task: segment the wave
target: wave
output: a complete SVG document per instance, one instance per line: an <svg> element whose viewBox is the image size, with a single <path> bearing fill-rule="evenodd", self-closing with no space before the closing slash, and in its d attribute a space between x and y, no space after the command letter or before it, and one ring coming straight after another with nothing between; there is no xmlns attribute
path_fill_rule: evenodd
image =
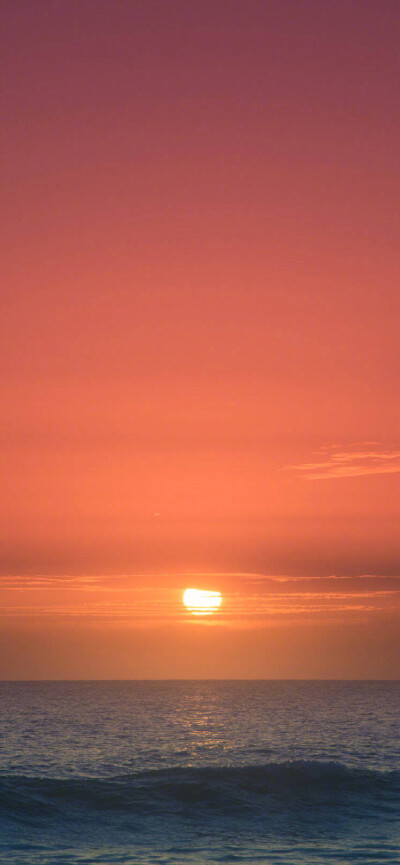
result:
<svg viewBox="0 0 400 865"><path fill-rule="evenodd" d="M83 819L87 826L92 817L98 826L100 814L103 826L108 822L131 819L130 827L143 827L146 818L183 818L209 821L232 817L239 820L259 819L283 819L296 814L308 823L345 816L393 819L398 816L400 801L400 771L385 771L351 768L339 763L311 761L295 761L284 763L271 763L263 765L191 767L154 770L107 778L45 778L21 776L0 776L0 826L6 822L21 823L37 827L73 823Z"/></svg>

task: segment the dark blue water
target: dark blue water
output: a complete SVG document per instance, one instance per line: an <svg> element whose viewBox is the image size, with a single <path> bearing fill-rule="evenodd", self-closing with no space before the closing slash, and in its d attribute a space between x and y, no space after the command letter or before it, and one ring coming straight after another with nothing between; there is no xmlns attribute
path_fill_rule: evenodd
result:
<svg viewBox="0 0 400 865"><path fill-rule="evenodd" d="M230 682L144 682L0 683L0 862L18 865L97 863L264 863L285 865L313 863L400 863L400 682Z"/></svg>

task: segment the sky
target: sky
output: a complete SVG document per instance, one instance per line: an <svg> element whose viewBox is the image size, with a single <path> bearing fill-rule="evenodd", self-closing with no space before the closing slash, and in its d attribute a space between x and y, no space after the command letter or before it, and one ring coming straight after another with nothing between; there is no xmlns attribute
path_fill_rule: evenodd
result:
<svg viewBox="0 0 400 865"><path fill-rule="evenodd" d="M400 672L399 172L400 6L395 0L146 0L1 0L2 111L1 314L0 678L399 678ZM196 618L182 606L182 592L188 587L222 592L219 612Z"/></svg>

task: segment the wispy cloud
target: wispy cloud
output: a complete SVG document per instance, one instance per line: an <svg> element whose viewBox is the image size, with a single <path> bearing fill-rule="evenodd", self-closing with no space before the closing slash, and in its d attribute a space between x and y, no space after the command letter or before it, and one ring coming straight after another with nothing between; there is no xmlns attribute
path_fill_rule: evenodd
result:
<svg viewBox="0 0 400 865"><path fill-rule="evenodd" d="M307 462L287 467L302 473L308 479L321 479L355 477L366 475L383 474L392 474L400 472L400 450L396 449L383 450L376 447L366 447L367 442L358 448L353 450L338 449L338 445L323 448L315 454L315 458Z"/></svg>
<svg viewBox="0 0 400 865"><path fill-rule="evenodd" d="M182 600L182 587L204 577L209 580L211 574L167 575L172 578L170 586L165 584L158 574L147 575L148 585L138 582L138 575L92 576L11 576L0 579L0 619L25 619L44 620L83 621L88 624L125 624L133 628L195 622L184 606ZM373 575L369 574L355 576L337 575L307 576L220 572L212 576L218 577L223 599L221 609L208 623L245 627L256 622L260 627L275 622L302 621L337 615L354 617L355 613L372 614L387 611L400 612L400 576Z"/></svg>

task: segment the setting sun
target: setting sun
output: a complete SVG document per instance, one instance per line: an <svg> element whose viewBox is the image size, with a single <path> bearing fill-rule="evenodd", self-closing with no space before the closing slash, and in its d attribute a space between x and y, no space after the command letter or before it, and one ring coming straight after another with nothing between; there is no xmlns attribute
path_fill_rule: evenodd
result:
<svg viewBox="0 0 400 865"><path fill-rule="evenodd" d="M217 591L209 591L187 588L183 595L183 602L189 611L196 615L204 615L213 613L220 607L222 600L221 593Z"/></svg>

